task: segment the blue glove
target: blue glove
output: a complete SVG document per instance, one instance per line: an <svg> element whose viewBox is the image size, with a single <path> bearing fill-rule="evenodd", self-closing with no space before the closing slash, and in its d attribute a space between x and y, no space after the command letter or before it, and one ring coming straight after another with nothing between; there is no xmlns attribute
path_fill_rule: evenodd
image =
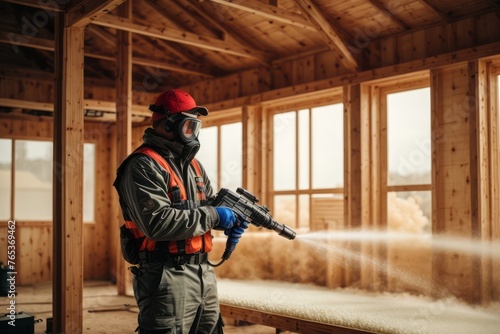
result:
<svg viewBox="0 0 500 334"><path fill-rule="evenodd" d="M248 222L242 219L240 219L238 224L229 229L226 229L224 233L228 236L228 237L225 250L222 256L222 260L228 260L234 250L242 235L248 227Z"/></svg>
<svg viewBox="0 0 500 334"><path fill-rule="evenodd" d="M232 210L226 207L215 207L215 209L218 215L219 221L215 228L216 229L220 230L224 230L231 229L237 221L237 217L236 216Z"/></svg>
<svg viewBox="0 0 500 334"><path fill-rule="evenodd" d="M247 221L243 220L239 220L238 224L237 224L230 229L226 229L224 233L224 234L228 236L227 244L235 245L233 246L235 247L245 230L248 228L249 224Z"/></svg>

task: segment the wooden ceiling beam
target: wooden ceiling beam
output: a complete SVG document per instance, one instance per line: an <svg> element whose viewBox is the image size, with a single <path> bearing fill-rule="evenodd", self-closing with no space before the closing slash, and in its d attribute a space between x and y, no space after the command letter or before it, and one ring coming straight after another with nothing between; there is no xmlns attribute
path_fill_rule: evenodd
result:
<svg viewBox="0 0 500 334"><path fill-rule="evenodd" d="M65 24L66 26L83 27L103 15L113 10L124 2L126 0L108 0L104 1L100 0L84 0L80 1L74 1L72 6L67 10L65 20L66 20Z"/></svg>
<svg viewBox="0 0 500 334"><path fill-rule="evenodd" d="M179 43L210 50L242 57L256 59L264 61L270 60L270 57L263 52L244 48L236 44L223 41L219 39L199 35L187 32L182 30L162 27L152 24L146 26L134 23L132 20L118 17L109 14L91 22L94 24L111 28L128 31L138 34Z"/></svg>
<svg viewBox="0 0 500 334"><path fill-rule="evenodd" d="M249 39L243 36L239 33L235 31L229 32L227 28L225 28L223 24L220 23L211 16L207 14L197 5L191 3L197 0L190 0L190 6L186 7L194 11L199 15L205 20L222 32L223 36L221 37L225 40L235 42L247 48L253 49L257 48L248 43ZM261 64L267 67L269 66L269 62L260 60ZM181 6L185 8L186 6Z"/></svg>
<svg viewBox="0 0 500 334"><path fill-rule="evenodd" d="M443 20L447 22L451 22L451 18L444 13L431 2L427 0L417 0L437 15Z"/></svg>
<svg viewBox="0 0 500 334"><path fill-rule="evenodd" d="M155 39L155 43L159 46L163 47L171 53L177 58L181 61L193 63L200 62L195 51L194 54L184 47L184 45L176 43L177 44L167 43L165 40ZM176 20L172 19L172 15L167 12L164 8L155 2L150 0L145 0L144 4L152 9L159 14L168 25L176 29L184 30L183 25L179 24ZM176 5L178 9L185 12L185 8L180 6L176 2L172 2L172 5ZM216 33L217 37L224 39L225 36L224 33L220 34ZM146 41L151 44L150 39L140 35L135 36L142 37ZM213 32L204 26L201 26L209 32Z"/></svg>
<svg viewBox="0 0 500 334"><path fill-rule="evenodd" d="M198 76L206 78L213 78L213 75L193 70L188 69L177 65L172 65L167 62L163 62L159 60L149 59L143 58L133 57L133 64L147 67L151 67L160 69L169 70L177 73L181 73Z"/></svg>
<svg viewBox="0 0 500 334"><path fill-rule="evenodd" d="M5 98L0 98L0 107L14 108L34 110L47 111L53 112L54 110L54 104L52 103L37 102L24 100Z"/></svg>
<svg viewBox="0 0 500 334"><path fill-rule="evenodd" d="M311 0L295 0L305 15L307 15L312 22L317 26L318 31L331 49L340 51L342 61L347 69L354 71L358 69L358 64L352 53L350 51L348 47L340 37L341 33L329 23L320 10Z"/></svg>
<svg viewBox="0 0 500 334"><path fill-rule="evenodd" d="M186 68L173 64L169 63L169 61L164 59L153 59L137 57L133 57L131 62L135 65L139 65L147 67L169 70L173 72L199 76L207 78L213 78L213 75L192 69ZM92 25L89 25L87 29L112 45L116 45L116 40L114 35L110 33L102 27ZM109 55L104 55L93 52L85 53L86 56L110 61L115 61L117 57ZM179 58L188 61L184 56L184 54L168 46L169 48L169 52L175 53ZM151 43L149 39L145 39L145 43ZM158 42L164 42L160 40L155 40Z"/></svg>
<svg viewBox="0 0 500 334"><path fill-rule="evenodd" d="M87 27L88 31L98 36L104 40L111 45L116 45L116 40L115 35L111 33L104 27L95 26L90 23ZM193 59L189 59L185 56L185 52L177 50L170 45L163 41L158 39L154 41L156 42L155 47L161 46L165 48L177 58L186 62L193 62ZM151 38L143 38L144 43L152 44ZM140 38L144 36L139 35L135 38ZM161 62L165 63L169 61L163 60ZM134 59L131 60L134 62Z"/></svg>
<svg viewBox="0 0 500 334"><path fill-rule="evenodd" d="M161 15L164 20L168 22L173 26L178 29L185 29L182 25L172 19L172 14L166 11L164 7L160 5L156 2L151 0L146 0L144 3L151 8L160 15ZM199 25L205 30L211 33L213 33L219 38L223 40L227 40L226 35L230 34L225 29L221 28L220 24L213 24L215 29L209 27L205 25L200 21L196 20ZM202 15L202 17L208 22L212 24L216 22L207 15L200 13L204 13L197 8L196 9L197 13ZM186 10L185 6L181 6L176 2L172 2L172 5L177 7L181 11L191 16ZM195 21L194 17L192 21ZM218 30L215 33L214 30Z"/></svg>
<svg viewBox="0 0 500 334"><path fill-rule="evenodd" d="M0 98L0 107L15 108L31 110L38 110L43 111L54 112L54 103L40 102L30 101L18 99ZM84 99L83 104L83 110L90 110L101 111L107 113L116 113L116 102L112 101L93 100L89 99ZM132 114L136 116L151 117L151 112L147 110L147 106L137 105L132 105Z"/></svg>
<svg viewBox="0 0 500 334"><path fill-rule="evenodd" d="M27 38L21 35L11 32L0 31L0 43L10 44L13 47L15 52L17 52L16 46L20 46L42 50L51 51L55 49L53 40L35 37L31 37Z"/></svg>
<svg viewBox="0 0 500 334"><path fill-rule="evenodd" d="M401 20L395 15L388 10L379 0L368 0L370 4L374 7L383 15L388 19L391 21L401 29L404 30L409 30L410 28L406 23Z"/></svg>
<svg viewBox="0 0 500 334"><path fill-rule="evenodd" d="M179 73L194 75L207 78L211 78L214 77L210 74L182 67L177 65L171 64L164 60L158 59L149 59L137 57L133 57L133 64L167 70ZM46 39L34 37L27 39L14 38L5 32L0 32L0 43L15 45L31 48L49 51L54 51L54 41ZM99 59L109 61L116 62L116 57L112 55L100 54L89 52L85 52L86 57Z"/></svg>
<svg viewBox="0 0 500 334"><path fill-rule="evenodd" d="M66 8L65 6L62 6L55 1L39 1L35 2L31 0L1 0L4 2L21 5L23 6L41 9L48 11L57 12L64 12Z"/></svg>
<svg viewBox="0 0 500 334"><path fill-rule="evenodd" d="M272 5L268 5L249 0L208 0L208 1L219 4L268 18L274 21L280 22L309 30L315 31L318 29L306 18L299 14L282 9Z"/></svg>
<svg viewBox="0 0 500 334"><path fill-rule="evenodd" d="M196 14L203 18L207 22L217 30L219 31L220 38L224 40L234 37L234 32L230 33L227 29L212 16L206 13L198 4L192 2L197 2L195 0L188 0L187 6L182 6L182 8L196 12ZM179 4L176 5L180 6Z"/></svg>
<svg viewBox="0 0 500 334"><path fill-rule="evenodd" d="M108 44L114 47L116 47L116 38L114 34L110 33L107 29L93 25L88 25L86 28L88 32L94 34L100 38Z"/></svg>

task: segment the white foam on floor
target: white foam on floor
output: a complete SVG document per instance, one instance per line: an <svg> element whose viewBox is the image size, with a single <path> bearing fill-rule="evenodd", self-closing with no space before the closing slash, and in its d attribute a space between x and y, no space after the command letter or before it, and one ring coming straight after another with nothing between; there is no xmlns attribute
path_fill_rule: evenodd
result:
<svg viewBox="0 0 500 334"><path fill-rule="evenodd" d="M259 280L253 281L226 279L218 279L219 302L230 305L249 308L260 311L283 315L293 318L302 319L379 333L402 333L406 334L417 333L447 334L452 333L463 333L500 334L500 307L499 303L483 307L475 307L458 301L454 299L438 300L406 294L372 293L351 289L331 289L304 284L298 284Z"/></svg>

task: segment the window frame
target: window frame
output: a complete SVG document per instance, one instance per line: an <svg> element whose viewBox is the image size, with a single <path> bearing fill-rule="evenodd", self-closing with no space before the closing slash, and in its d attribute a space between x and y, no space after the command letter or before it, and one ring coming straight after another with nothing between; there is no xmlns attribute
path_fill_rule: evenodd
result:
<svg viewBox="0 0 500 334"><path fill-rule="evenodd" d="M1 139L6 139L11 141L11 171L10 176L11 180L10 199L9 216L10 216L9 220L15 221L23 225L39 225L44 226L48 224L52 224L53 219L47 220L48 219L34 220L25 220L17 221L16 217L15 208L15 193L16 189L15 180L15 170L16 166L15 163L16 155L15 148L17 140L28 141L34 141L47 142L53 145L53 141L45 138L21 137L13 137L11 138L2 136ZM96 214L97 203L96 188L96 181L95 176L97 176L97 142L90 140L85 140L83 144L94 144L95 146L94 154L95 154L94 162L93 166L94 170L94 188L93 201L94 215L93 220L83 221L84 224L95 224L96 220L95 214ZM82 218L83 216L83 210L82 212ZM2 219L1 222L5 222Z"/></svg>
<svg viewBox="0 0 500 334"><path fill-rule="evenodd" d="M388 226L388 197L389 193L394 192L427 191L431 192L431 203L433 203L432 198L434 196L433 191L434 173L435 165L431 156L431 178L430 183L422 184L413 184L391 185L388 184L389 165L388 160L388 95L395 93L400 93L425 88L431 88L430 79L430 74L426 71L419 76L414 76L406 78L399 78L386 81L375 85L377 93L379 120L378 132L379 138L378 145L379 155L381 166L379 170L380 190L380 196L378 199L380 202L380 221L383 226ZM433 124L432 101L432 90L431 93L431 127L430 131L432 144ZM431 223L433 217L429 217ZM433 212L433 206L430 211Z"/></svg>
<svg viewBox="0 0 500 334"><path fill-rule="evenodd" d="M223 111L212 113L202 119L202 128L215 127L217 128L217 155L216 159L217 163L217 176L214 182L217 186L221 185L222 178L221 173L222 156L221 151L222 146L221 139L221 127L225 125L237 123L242 123L242 142L243 140L243 128L242 113L241 108L236 108L232 109L226 110ZM245 152L243 151L241 164L242 168L242 182L244 183L243 171ZM215 193L220 189L214 189ZM241 185L245 188L245 183ZM245 150L245 147L242 147L242 150ZM233 191L236 189L232 189Z"/></svg>
<svg viewBox="0 0 500 334"><path fill-rule="evenodd" d="M306 194L309 198L309 222L307 230L311 230L312 206L312 197L316 195L344 195L345 184L343 188L334 188L312 189L312 176L312 109L335 104L343 104L343 90L341 86L336 88L319 93L301 97L300 100L290 99L284 102L270 106L264 106L263 110L263 114L267 121L267 137L265 151L268 164L265 189L266 193L266 205L270 210L272 214L275 210L275 200L276 196L294 196L295 200L295 210L294 214L296 225L290 227L295 229L300 228L300 197ZM298 141L295 142L295 190L274 190L274 116L281 113L296 112L295 123L295 135L297 139L299 135L299 112L304 109L308 109L309 125L309 147L308 152L309 176L308 187L300 190L300 174L299 153L300 149ZM345 132L345 122L343 126Z"/></svg>

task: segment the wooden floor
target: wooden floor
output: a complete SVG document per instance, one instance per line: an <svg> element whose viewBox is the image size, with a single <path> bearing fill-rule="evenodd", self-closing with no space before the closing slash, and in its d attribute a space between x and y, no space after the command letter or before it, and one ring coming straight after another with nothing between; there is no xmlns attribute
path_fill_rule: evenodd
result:
<svg viewBox="0 0 500 334"><path fill-rule="evenodd" d="M103 281L85 282L83 296L83 323L84 333L101 334L117 333L126 334L134 334L137 326L137 310L134 297L118 296L116 292L116 286ZM36 285L16 287L17 293L15 299L17 312L24 312L33 315L36 320L42 320L35 324L35 334L45 334L47 327L47 318L52 318L52 290L51 283L41 283ZM225 319L226 323L224 334L275 334L276 330L270 327L258 325L236 323L231 319ZM10 301L9 297L0 297L1 314L5 313Z"/></svg>

